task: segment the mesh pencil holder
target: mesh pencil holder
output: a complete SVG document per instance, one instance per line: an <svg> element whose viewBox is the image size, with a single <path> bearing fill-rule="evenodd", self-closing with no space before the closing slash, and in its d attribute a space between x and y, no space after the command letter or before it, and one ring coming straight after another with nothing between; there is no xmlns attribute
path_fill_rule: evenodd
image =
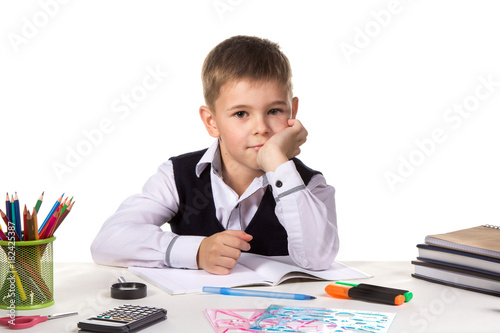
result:
<svg viewBox="0 0 500 333"><path fill-rule="evenodd" d="M53 243L55 237L34 241L0 241L0 308L12 310L24 310L37 309L49 306L54 303L53 292Z"/></svg>

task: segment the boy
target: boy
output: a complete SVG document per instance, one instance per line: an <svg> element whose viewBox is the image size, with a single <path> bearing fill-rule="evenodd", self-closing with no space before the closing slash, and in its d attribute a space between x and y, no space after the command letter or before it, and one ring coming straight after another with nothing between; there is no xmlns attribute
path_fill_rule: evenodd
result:
<svg viewBox="0 0 500 333"><path fill-rule="evenodd" d="M338 251L338 241L334 195L334 188L327 185L322 174L309 168L295 158L300 152L300 146L306 141L307 131L297 119L298 99L292 95L291 70L288 60L275 43L255 37L237 36L223 41L208 54L203 65L202 78L206 106L200 107L199 113L209 135L217 139L211 147L205 150L174 157L160 166L157 173L144 185L143 193L129 197L105 223L91 246L94 261L100 265L166 267L202 269L214 274L229 274L243 250L264 255L289 255L298 266L315 270L326 269L331 265ZM169 222L172 232L163 231L160 226Z"/></svg>

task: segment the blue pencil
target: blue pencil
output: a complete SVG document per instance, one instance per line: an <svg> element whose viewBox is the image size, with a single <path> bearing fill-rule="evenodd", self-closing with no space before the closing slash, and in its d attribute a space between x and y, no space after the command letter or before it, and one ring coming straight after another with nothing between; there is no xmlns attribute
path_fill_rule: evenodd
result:
<svg viewBox="0 0 500 333"><path fill-rule="evenodd" d="M43 223L40 227L38 231L39 235L43 229L55 211L60 204L61 204L64 193L63 193L60 198L56 201L51 210L45 219Z"/></svg>
<svg viewBox="0 0 500 333"><path fill-rule="evenodd" d="M21 226L19 222L18 222L16 218L17 214L16 215L15 208L14 198L11 194L11 199L10 203L11 209L11 217L12 217L11 221L14 227L14 230L20 239L20 241L22 236L21 231Z"/></svg>
<svg viewBox="0 0 500 333"><path fill-rule="evenodd" d="M17 192L15 192L14 203L14 210L16 211L12 212L13 217L15 214L16 227L16 231L18 234L21 240L22 241L23 241L23 237L21 223L21 219L19 202L17 194Z"/></svg>
<svg viewBox="0 0 500 333"><path fill-rule="evenodd" d="M6 198L6 215L10 222L11 220L12 222L11 208L11 204L8 194L8 192L7 191Z"/></svg>

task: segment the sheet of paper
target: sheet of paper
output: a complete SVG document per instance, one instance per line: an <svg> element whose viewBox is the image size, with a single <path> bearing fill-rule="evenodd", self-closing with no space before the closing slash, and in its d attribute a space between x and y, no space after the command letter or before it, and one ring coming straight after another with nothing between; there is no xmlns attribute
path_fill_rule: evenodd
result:
<svg viewBox="0 0 500 333"><path fill-rule="evenodd" d="M291 257L268 257L245 253L240 259L238 264L229 275L214 275L201 270L193 270L169 268L160 269L156 268L129 267L129 271L133 273L171 294L180 294L201 292L203 286L232 287L255 285L272 285L284 275L289 272L295 276L295 273L307 273L318 277L327 281L361 279L371 277L371 275L362 272L356 269L334 261L330 269L322 271L309 271L298 267L294 265Z"/></svg>
<svg viewBox="0 0 500 333"><path fill-rule="evenodd" d="M345 280L365 278L371 277L372 276L354 268L338 262L334 262L329 269L320 271L312 271L298 267L294 264L293 259L289 256L270 256L270 257L255 255L248 253L243 253L238 261L246 267L269 279L271 281L276 284L283 281L287 278L299 277L303 276L301 273L320 279L333 281L336 280Z"/></svg>
<svg viewBox="0 0 500 333"><path fill-rule="evenodd" d="M253 271L241 265L237 265L229 275L217 275L211 274L203 270L193 270L169 268L157 268L129 267L129 271L160 288L170 294L181 294L201 292L204 285L219 287L229 287L238 284L253 284L265 280L264 278Z"/></svg>

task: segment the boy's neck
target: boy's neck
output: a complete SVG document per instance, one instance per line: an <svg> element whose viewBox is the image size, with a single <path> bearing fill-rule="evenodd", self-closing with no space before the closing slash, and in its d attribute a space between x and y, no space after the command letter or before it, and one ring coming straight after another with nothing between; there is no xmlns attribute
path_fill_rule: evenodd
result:
<svg viewBox="0 0 500 333"><path fill-rule="evenodd" d="M240 198L254 180L256 178L260 177L265 172L261 171L257 171L253 173L245 172L241 172L241 170L231 170L225 166L223 162L222 172L223 180L226 185L227 185L237 193Z"/></svg>

